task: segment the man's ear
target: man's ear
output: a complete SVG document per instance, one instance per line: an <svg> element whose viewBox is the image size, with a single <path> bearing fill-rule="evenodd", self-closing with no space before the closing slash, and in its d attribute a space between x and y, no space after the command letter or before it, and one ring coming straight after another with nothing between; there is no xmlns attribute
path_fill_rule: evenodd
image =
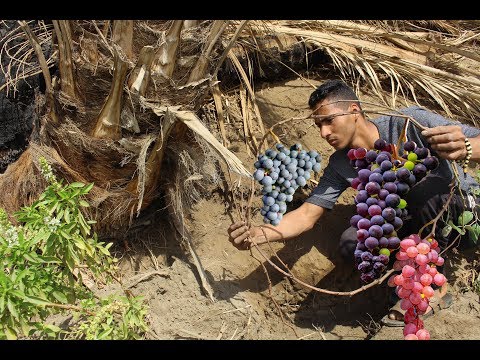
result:
<svg viewBox="0 0 480 360"><path fill-rule="evenodd" d="M360 110L359 106L356 103L352 102L351 101L349 108L350 112L359 112Z"/></svg>

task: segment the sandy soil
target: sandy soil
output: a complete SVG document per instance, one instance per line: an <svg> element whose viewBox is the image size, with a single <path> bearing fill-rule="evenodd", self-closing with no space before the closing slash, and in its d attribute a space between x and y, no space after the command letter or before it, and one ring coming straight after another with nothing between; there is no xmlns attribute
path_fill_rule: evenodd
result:
<svg viewBox="0 0 480 360"><path fill-rule="evenodd" d="M227 240L227 229L233 220L238 220L238 213L229 210L221 189L212 188L210 195L196 204L189 225L195 250L200 258L213 292L213 302L201 287L197 269L173 237L159 215L151 216L151 225L140 227L129 241L130 249L118 248L124 281L134 281L131 290L136 295L146 295L150 309L149 320L152 327L148 339L237 339L252 340L275 339L342 340L394 340L403 338L402 328L381 327L380 318L388 312L388 289L385 283L349 297L326 295L297 284L284 276L267 263L257 251L238 251ZM337 251L337 242L342 231L346 228L353 213L352 200L354 192L349 190L340 199L336 207L330 212L310 231L297 239L271 245L278 257L290 267L295 275L311 285L335 291L351 291L360 287L359 273L352 264L344 262ZM450 274L449 279L456 300L452 307L441 311L426 320L425 324L433 339L480 340L480 309L479 296L468 289L469 264L480 256L477 249L467 253L459 254L451 253L446 262ZM298 79L256 90L259 108L266 125L305 114L308 97L313 88L304 81ZM322 154L324 168L332 150L309 120L289 123L276 133L285 144L300 142L308 149L314 149ZM239 122L231 118L226 127L233 144L229 147L244 163L247 168L253 169L254 156L248 153L239 133ZM298 193L289 209L299 205L315 185L310 182L303 193ZM255 212L252 221L258 225L262 221L259 212ZM274 259L268 245L261 249ZM268 278L261 263L266 264Z"/></svg>

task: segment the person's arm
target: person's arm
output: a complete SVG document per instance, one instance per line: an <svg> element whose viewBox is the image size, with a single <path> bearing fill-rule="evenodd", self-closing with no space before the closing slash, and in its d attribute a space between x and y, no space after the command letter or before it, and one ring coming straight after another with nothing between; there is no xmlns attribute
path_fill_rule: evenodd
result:
<svg viewBox="0 0 480 360"><path fill-rule="evenodd" d="M285 215L277 226L267 225L254 226L248 229L244 222L238 222L231 225L228 231L229 235L229 240L238 250L246 250L250 248L252 239L257 244L261 244L272 241L280 241L292 239L306 231L310 230L325 212L325 208L306 202L298 208L285 214ZM263 230L265 231L265 236Z"/></svg>
<svg viewBox="0 0 480 360"><path fill-rule="evenodd" d="M422 135L426 137L427 141L431 144L432 149L436 151L440 157L449 160L464 160L467 155L467 150L465 140L466 136L461 126L457 125L448 125L444 126L439 126L430 128L426 130L422 131ZM480 162L480 136L468 137L468 138L472 147L472 154L470 161Z"/></svg>
<svg viewBox="0 0 480 360"><path fill-rule="evenodd" d="M277 226L267 225L267 224L255 227L250 229L250 233L255 243L262 244L271 241L282 241L294 238L311 229L324 213L325 209L322 207L305 202L298 208L286 214L285 215Z"/></svg>

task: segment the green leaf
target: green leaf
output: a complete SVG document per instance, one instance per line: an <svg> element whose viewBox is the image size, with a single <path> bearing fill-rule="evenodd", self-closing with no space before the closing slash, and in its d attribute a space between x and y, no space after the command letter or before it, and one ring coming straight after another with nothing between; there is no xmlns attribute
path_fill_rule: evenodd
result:
<svg viewBox="0 0 480 360"><path fill-rule="evenodd" d="M44 326L44 328L49 330L55 333L57 333L61 331L61 328L55 325L51 324L48 324Z"/></svg>
<svg viewBox="0 0 480 360"><path fill-rule="evenodd" d="M105 330L100 333L97 337L98 340L101 340L106 338L113 330L113 328L109 328Z"/></svg>
<svg viewBox="0 0 480 360"><path fill-rule="evenodd" d="M69 185L69 186L73 188L80 188L85 186L86 185L80 182L74 182Z"/></svg>
<svg viewBox="0 0 480 360"><path fill-rule="evenodd" d="M469 235L469 239L475 244L477 244L479 236L480 236L480 225L476 223L475 222L472 226L471 224L469 231L468 230Z"/></svg>
<svg viewBox="0 0 480 360"><path fill-rule="evenodd" d="M79 200L79 205L83 207L90 207L90 204L86 201L82 199Z"/></svg>
<svg viewBox="0 0 480 360"><path fill-rule="evenodd" d="M105 248L101 246L102 247L98 247L98 248L104 255L109 256L110 256L110 251L109 253L108 249Z"/></svg>
<svg viewBox="0 0 480 360"><path fill-rule="evenodd" d="M14 330L9 327L10 326L5 326L5 334L7 338L7 340L17 340L17 336Z"/></svg>
<svg viewBox="0 0 480 360"><path fill-rule="evenodd" d="M25 259L31 262L32 263L37 263L39 262L37 257L35 255L35 257L30 254L27 253L23 255Z"/></svg>
<svg viewBox="0 0 480 360"><path fill-rule="evenodd" d="M464 226L468 224L473 220L474 216L472 212L470 211L465 211L461 214L460 214L457 221L458 225L463 226Z"/></svg>
<svg viewBox="0 0 480 360"><path fill-rule="evenodd" d="M49 213L50 215L53 214L53 213L56 209L59 203L59 202L55 200L53 205L51 209L50 208Z"/></svg>
<svg viewBox="0 0 480 360"><path fill-rule="evenodd" d="M70 223L70 213L69 209L65 209L64 217L66 222L69 223Z"/></svg>
<svg viewBox="0 0 480 360"><path fill-rule="evenodd" d="M60 221L61 220L63 216L65 211L63 210L65 209L60 209L62 210L58 211L56 218Z"/></svg>
<svg viewBox="0 0 480 360"><path fill-rule="evenodd" d="M75 268L75 263L70 253L67 253L65 257L65 261L70 271L73 272Z"/></svg>
<svg viewBox="0 0 480 360"><path fill-rule="evenodd" d="M61 263L61 262L57 257L53 256L39 256L39 258L40 262L45 263Z"/></svg>
<svg viewBox="0 0 480 360"><path fill-rule="evenodd" d="M16 290L12 290L8 293L18 298L19 299L23 299L25 298L25 294L23 292Z"/></svg>
<svg viewBox="0 0 480 360"><path fill-rule="evenodd" d="M448 237L450 234L452 230L452 226L451 226L447 224L447 226L446 224L444 228L443 226L442 232L442 236L444 237Z"/></svg>
<svg viewBox="0 0 480 360"><path fill-rule="evenodd" d="M84 243L81 239L75 239L75 244L79 249L83 250L87 250L87 249Z"/></svg>
<svg viewBox="0 0 480 360"><path fill-rule="evenodd" d="M450 219L448 222L448 226L449 225L454 229L460 234L463 235L465 234L465 230L462 229L458 227L454 224L453 223Z"/></svg>
<svg viewBox="0 0 480 360"><path fill-rule="evenodd" d="M19 319L19 317L16 307L15 309L15 304L12 302L10 298L8 298L7 303L7 307L10 313L15 319Z"/></svg>
<svg viewBox="0 0 480 360"><path fill-rule="evenodd" d="M42 228L35 236L32 240L32 245L34 245L41 241L43 241L47 240L50 235L50 233L45 231L45 228Z"/></svg>
<svg viewBox="0 0 480 360"><path fill-rule="evenodd" d="M91 183L89 184L82 190L82 194L86 194L93 188L94 184L95 183Z"/></svg>
<svg viewBox="0 0 480 360"><path fill-rule="evenodd" d="M34 304L34 305L43 306L51 304L52 303L44 299L34 296L30 295L26 295L24 299L26 302Z"/></svg>
<svg viewBox="0 0 480 360"><path fill-rule="evenodd" d="M29 336L29 332L31 331L31 326L23 319L21 319L20 322L20 326L24 335L25 336Z"/></svg>
<svg viewBox="0 0 480 360"><path fill-rule="evenodd" d="M1 296L0 297L0 313L1 315L4 311L5 309L5 296L3 295Z"/></svg>
<svg viewBox="0 0 480 360"><path fill-rule="evenodd" d="M58 291L54 291L52 294L57 300L64 304L68 303L67 297L62 292Z"/></svg>
<svg viewBox="0 0 480 360"><path fill-rule="evenodd" d="M63 230L60 230L60 234L65 238L70 240L71 239L72 239L71 235L67 233Z"/></svg>

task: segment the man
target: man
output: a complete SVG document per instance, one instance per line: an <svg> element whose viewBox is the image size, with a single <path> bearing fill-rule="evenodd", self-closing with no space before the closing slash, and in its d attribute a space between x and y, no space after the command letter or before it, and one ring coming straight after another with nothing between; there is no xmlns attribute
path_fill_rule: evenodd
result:
<svg viewBox="0 0 480 360"><path fill-rule="evenodd" d="M336 150L330 157L329 162L317 186L307 200L298 208L285 214L277 226L267 225L255 226L248 229L243 221L235 223L228 228L229 240L233 246L241 250L249 249L252 242L263 244L269 241L283 241L293 239L312 228L325 213L333 208L339 196L350 186L351 182L357 175L357 170L351 166L347 153L350 148L360 148L373 149L375 141L380 138L396 145L406 121L405 117L382 115L373 120L367 119L358 98L353 90L341 80L330 80L318 87L310 96L309 103L315 123L319 127L322 137ZM423 131L410 124L407 133L408 139L415 141L419 147L428 147L433 155L439 157L439 166L409 190L406 198L411 219L404 222L398 237L418 232L420 227L438 214L450 192L449 186L454 176L449 160L461 161L468 160L478 162L480 158L480 129L452 121L419 107L415 106L399 110L399 114L409 116L428 129ZM457 215L466 210L463 200L471 188L480 186L471 176L463 173L463 169L458 163L454 163L460 175L460 188L465 195L461 197L457 193L452 200L450 210L452 215ZM339 245L343 256L352 259L357 241L355 228L351 227L342 234ZM442 250L452 239L442 237L440 231L443 226L437 226L437 238ZM401 326L402 315L397 311L392 310L387 318ZM443 297L446 293L446 288L442 288L437 297ZM470 202L468 209L475 207L475 202ZM471 143L471 151L467 150Z"/></svg>

